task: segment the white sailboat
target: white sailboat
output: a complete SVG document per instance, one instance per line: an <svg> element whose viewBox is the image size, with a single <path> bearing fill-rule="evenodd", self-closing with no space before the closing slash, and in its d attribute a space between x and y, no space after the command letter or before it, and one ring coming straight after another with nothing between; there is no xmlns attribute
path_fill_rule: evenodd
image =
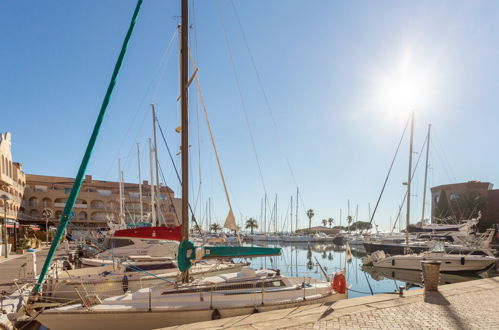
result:
<svg viewBox="0 0 499 330"><path fill-rule="evenodd" d="M172 284L142 289L135 292L105 299L93 306L90 302L45 310L37 317L41 323L53 330L66 329L70 323L72 329L77 330L95 327L122 330L125 324L127 329L151 329L241 315L318 303L329 302L347 298L345 293L341 294L332 290L330 283L303 278L283 276L274 271L243 268L240 272L208 277L185 284Z"/></svg>

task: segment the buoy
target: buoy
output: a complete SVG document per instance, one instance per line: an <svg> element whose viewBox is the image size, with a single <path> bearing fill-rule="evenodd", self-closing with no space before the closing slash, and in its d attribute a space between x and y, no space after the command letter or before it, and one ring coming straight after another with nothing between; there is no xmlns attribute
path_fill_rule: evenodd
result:
<svg viewBox="0 0 499 330"><path fill-rule="evenodd" d="M344 294L346 291L346 279L342 271L340 271L335 273L332 283L332 289L337 292L341 294Z"/></svg>

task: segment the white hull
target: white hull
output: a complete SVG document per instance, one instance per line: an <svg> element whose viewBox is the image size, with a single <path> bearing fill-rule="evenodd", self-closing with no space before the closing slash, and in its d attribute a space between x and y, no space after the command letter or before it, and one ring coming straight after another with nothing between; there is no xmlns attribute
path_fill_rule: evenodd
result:
<svg viewBox="0 0 499 330"><path fill-rule="evenodd" d="M179 306L170 310L157 310L153 308L152 311L123 311L119 312L111 311L87 311L67 313L42 313L36 319L51 330L64 330L68 329L77 330L99 329L114 330L131 330L135 329L139 330L152 329L211 320L215 309L220 313L221 318L225 318L243 315L248 315L254 313L256 308L259 312L263 312L312 304L331 302L347 298L346 294L339 294L335 293L325 297L313 299L313 297L305 301L301 298L299 301L275 304L268 304L262 305L258 303L232 307L226 306L218 307L215 302L212 310L207 303L205 309L189 310L184 310Z"/></svg>
<svg viewBox="0 0 499 330"><path fill-rule="evenodd" d="M176 279L179 273L177 269L172 270L154 271L147 271L150 275L138 272L117 273L104 276L98 275L102 272L70 277L61 277L57 280L47 280L48 288L45 292L50 292L48 296L59 301L67 301L74 300L79 298L77 291L97 294L102 299L123 294L127 292L134 292L141 289L158 285L165 284ZM214 264L212 265L196 265L191 268L190 274L194 279L206 276L210 276L232 272L240 271L245 264ZM123 280L125 274L127 277L126 285ZM84 271L87 269L78 269L75 271ZM90 267L90 271L96 269Z"/></svg>
<svg viewBox="0 0 499 330"><path fill-rule="evenodd" d="M442 272L452 272L475 271L483 270L489 267L496 262L496 259L488 256L468 255L454 255L437 253L439 254L420 254L392 256L373 262L374 267L378 267L400 269L421 270L421 261L425 260L436 261L441 261L440 270Z"/></svg>

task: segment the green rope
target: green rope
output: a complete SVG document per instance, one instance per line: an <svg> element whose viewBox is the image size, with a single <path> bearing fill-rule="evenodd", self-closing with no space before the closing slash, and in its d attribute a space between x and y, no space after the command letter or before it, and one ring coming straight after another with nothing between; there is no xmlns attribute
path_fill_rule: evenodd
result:
<svg viewBox="0 0 499 330"><path fill-rule="evenodd" d="M80 190L93 149L103 121L120 69L125 56L129 41L135 25L143 0L138 0L131 22L126 35L109 84L103 101L100 110L84 155L72 188L60 220L55 236L40 274L37 284L34 289L34 294L38 293L45 279L49 267L51 263L58 245L61 240L63 234L71 217L72 211Z"/></svg>

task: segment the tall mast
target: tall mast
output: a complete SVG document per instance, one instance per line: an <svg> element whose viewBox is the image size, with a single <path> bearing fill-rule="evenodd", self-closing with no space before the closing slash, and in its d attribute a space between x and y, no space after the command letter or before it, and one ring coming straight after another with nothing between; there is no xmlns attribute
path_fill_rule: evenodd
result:
<svg viewBox="0 0 499 330"><path fill-rule="evenodd" d="M121 160L119 157L118 161L118 165L119 193L119 220L120 226L123 226L124 222L124 214L123 195L122 175L121 164Z"/></svg>
<svg viewBox="0 0 499 330"><path fill-rule="evenodd" d="M142 184L141 170L140 157L140 147L138 142L136 143L137 147L137 151L138 169L139 188L139 192L140 212L140 220L142 223L143 219L143 203Z"/></svg>
<svg viewBox="0 0 499 330"><path fill-rule="evenodd" d="M428 166L429 156L430 135L431 128L431 124L428 124L427 140L426 151L426 155L425 174L424 179L423 200L422 210L421 223L421 228L423 225L425 211L425 209L427 182ZM430 223L432 217L430 215Z"/></svg>
<svg viewBox="0 0 499 330"><path fill-rule="evenodd" d="M406 244L410 243L409 242L409 234L408 230L410 222L410 207L411 189L411 185L412 163L413 146L414 116L414 111L412 111L411 116L411 130L410 134L409 157L408 177L407 188L407 201L406 224Z"/></svg>
<svg viewBox="0 0 499 330"><path fill-rule="evenodd" d="M157 145L156 126L155 103L151 104L152 110L153 127L154 149L154 156L155 170L156 188L155 186L156 192L156 199L155 203L156 213L159 219L159 203L160 196L159 175L158 166Z"/></svg>
<svg viewBox="0 0 499 330"><path fill-rule="evenodd" d="M188 19L188 0L181 0L181 47L180 51L181 59L180 71L181 111L181 151L182 173L182 228L182 241L188 241L189 237L189 193L188 189L189 185L188 168L188 149L189 143L188 134L189 130L188 125L188 30L189 26ZM182 277L182 282L188 282L188 271L185 271Z"/></svg>
<svg viewBox="0 0 499 330"><path fill-rule="evenodd" d="M267 209L267 196L265 192L264 201L264 233L268 232L267 231L267 211L266 213Z"/></svg>
<svg viewBox="0 0 499 330"><path fill-rule="evenodd" d="M156 222L157 218L156 218L155 197L154 181L153 164L153 154L152 143L151 138L148 138L149 148L150 171L150 181L151 195L150 199L151 207L151 224L153 227L156 226Z"/></svg>
<svg viewBox="0 0 499 330"><path fill-rule="evenodd" d="M293 197L291 194L290 210L290 231L292 234L293 230L293 225L292 227L293 220L292 222L293 218Z"/></svg>
<svg viewBox="0 0 499 330"><path fill-rule="evenodd" d="M298 203L299 199L299 189L297 186L296 202L296 220L295 231L299 230L298 229L298 211L299 205L298 207L299 201Z"/></svg>

